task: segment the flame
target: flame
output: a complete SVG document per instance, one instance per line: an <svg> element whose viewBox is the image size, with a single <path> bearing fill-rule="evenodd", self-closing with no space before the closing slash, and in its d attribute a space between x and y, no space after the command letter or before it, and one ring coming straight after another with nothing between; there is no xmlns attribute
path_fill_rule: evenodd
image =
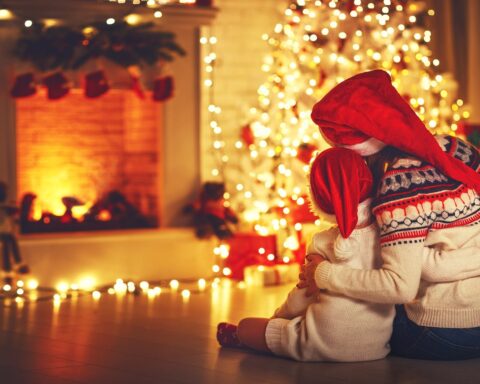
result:
<svg viewBox="0 0 480 384"><path fill-rule="evenodd" d="M111 213L107 210L101 210L97 216L98 220L103 221L110 221L111 219Z"/></svg>

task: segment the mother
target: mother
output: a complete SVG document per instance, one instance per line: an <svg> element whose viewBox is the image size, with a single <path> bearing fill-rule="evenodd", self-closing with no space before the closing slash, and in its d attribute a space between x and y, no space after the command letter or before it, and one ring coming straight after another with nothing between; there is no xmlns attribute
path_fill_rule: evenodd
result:
<svg viewBox="0 0 480 384"><path fill-rule="evenodd" d="M423 359L462 359L480 357L480 276L441 283L431 283L421 279L423 246L444 250L466 250L458 259L459 269L464 269L469 260L468 251L480 244L480 161L478 150L455 138L446 136L434 138L409 106L392 86L390 76L384 71L377 70L355 76L339 84L314 106L311 117L319 127L324 137L331 145L349 148L364 156L377 179L377 195L373 210L380 228L383 265L381 269L366 271L333 264L319 257L309 256L304 280L299 286L313 286L371 302L405 304L398 306L391 343L392 353L400 356Z"/></svg>

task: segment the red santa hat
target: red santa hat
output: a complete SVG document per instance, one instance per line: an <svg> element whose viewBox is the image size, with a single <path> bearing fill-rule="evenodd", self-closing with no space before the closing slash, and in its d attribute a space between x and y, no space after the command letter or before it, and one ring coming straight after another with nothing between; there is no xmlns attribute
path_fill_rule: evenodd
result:
<svg viewBox="0 0 480 384"><path fill-rule="evenodd" d="M392 85L390 76L383 70L375 70L354 76L344 81L331 90L322 100L315 104L311 115L312 119L319 127L323 136L331 145L349 148L363 156L369 155L377 152L385 145L389 145L416 157L432 165L449 177L462 183L480 192L480 175L459 160L442 151L438 143L406 101L400 95Z"/></svg>
<svg viewBox="0 0 480 384"><path fill-rule="evenodd" d="M372 189L372 174L362 157L353 151L342 148L330 148L320 153L311 164L309 179L310 193L310 201L312 210L320 216L329 215L334 215L341 234L343 238L348 238L358 222L359 204L370 198Z"/></svg>

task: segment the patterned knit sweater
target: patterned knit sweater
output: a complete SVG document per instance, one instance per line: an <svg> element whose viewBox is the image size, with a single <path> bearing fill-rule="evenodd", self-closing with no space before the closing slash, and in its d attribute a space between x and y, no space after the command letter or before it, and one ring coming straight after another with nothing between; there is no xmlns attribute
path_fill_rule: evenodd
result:
<svg viewBox="0 0 480 384"><path fill-rule="evenodd" d="M379 270L361 271L325 262L319 265L315 275L317 286L352 297L374 302L393 303L404 303L410 319L420 325L436 327L463 328L480 326L480 277L466 278L462 280L439 283L433 283L422 280L422 255L426 246L436 250L464 250L468 258L468 250L476 251L480 243L480 199L476 192L445 176L430 165L411 158L403 158L396 161L386 172L381 182L373 210L380 228L383 266ZM456 157L475 170L480 171L480 156L476 149L458 139L441 135L437 140L444 151Z"/></svg>

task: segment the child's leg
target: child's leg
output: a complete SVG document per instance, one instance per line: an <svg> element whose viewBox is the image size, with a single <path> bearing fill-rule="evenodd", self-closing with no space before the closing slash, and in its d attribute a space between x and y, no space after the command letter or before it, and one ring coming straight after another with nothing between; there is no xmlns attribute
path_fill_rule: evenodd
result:
<svg viewBox="0 0 480 384"><path fill-rule="evenodd" d="M267 346L266 341L265 335L267 326L269 319L265 318L246 318L241 320L238 326L237 333L239 339L242 344L258 351L267 352L271 353Z"/></svg>

